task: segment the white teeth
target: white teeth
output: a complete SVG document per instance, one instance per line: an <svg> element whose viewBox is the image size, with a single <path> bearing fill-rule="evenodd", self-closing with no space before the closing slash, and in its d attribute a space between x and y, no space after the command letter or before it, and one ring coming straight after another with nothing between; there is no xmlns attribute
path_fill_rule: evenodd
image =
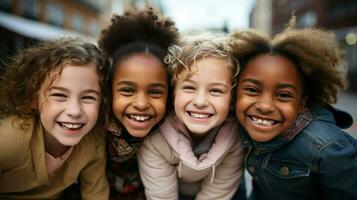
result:
<svg viewBox="0 0 357 200"><path fill-rule="evenodd" d="M195 118L201 118L199 119L207 118L211 115L207 114L202 114L190 112L190 115Z"/></svg>
<svg viewBox="0 0 357 200"><path fill-rule="evenodd" d="M273 120L257 119L259 118L253 117L252 116L252 121L257 124L259 125L268 126L272 126L274 122Z"/></svg>
<svg viewBox="0 0 357 200"><path fill-rule="evenodd" d="M151 116L143 116L133 115L129 115L131 119L133 119L137 121L142 121L140 122L148 120L150 117Z"/></svg>
<svg viewBox="0 0 357 200"><path fill-rule="evenodd" d="M75 123L77 124L69 123L60 123L62 127L69 129L77 129L83 126L83 124Z"/></svg>

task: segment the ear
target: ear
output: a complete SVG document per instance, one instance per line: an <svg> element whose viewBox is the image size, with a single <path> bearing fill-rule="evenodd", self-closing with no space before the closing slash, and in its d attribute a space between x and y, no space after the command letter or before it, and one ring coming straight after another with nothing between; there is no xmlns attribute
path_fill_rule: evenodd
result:
<svg viewBox="0 0 357 200"><path fill-rule="evenodd" d="M308 100L308 96L304 96L301 101L299 112L300 113L302 113L306 107Z"/></svg>

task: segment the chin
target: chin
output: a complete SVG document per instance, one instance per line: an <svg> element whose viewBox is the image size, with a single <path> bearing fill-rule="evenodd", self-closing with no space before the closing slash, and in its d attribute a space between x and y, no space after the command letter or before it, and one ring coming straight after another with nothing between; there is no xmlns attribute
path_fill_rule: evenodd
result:
<svg viewBox="0 0 357 200"><path fill-rule="evenodd" d="M279 135L266 133L261 133L257 135L257 134L252 135L250 134L249 134L252 139L257 142L268 142L272 140Z"/></svg>
<svg viewBox="0 0 357 200"><path fill-rule="evenodd" d="M190 132L191 133L197 135L204 135L210 131L212 129L207 129L207 127L203 127L199 128L201 127L197 127L191 128L187 127L187 128Z"/></svg>
<svg viewBox="0 0 357 200"><path fill-rule="evenodd" d="M146 130L144 131L128 131L129 134L134 137L141 138L142 138L148 135L150 131L151 130Z"/></svg>
<svg viewBox="0 0 357 200"><path fill-rule="evenodd" d="M64 146L68 146L69 147L77 145L80 141L81 140L78 140L74 141L65 141L60 143Z"/></svg>

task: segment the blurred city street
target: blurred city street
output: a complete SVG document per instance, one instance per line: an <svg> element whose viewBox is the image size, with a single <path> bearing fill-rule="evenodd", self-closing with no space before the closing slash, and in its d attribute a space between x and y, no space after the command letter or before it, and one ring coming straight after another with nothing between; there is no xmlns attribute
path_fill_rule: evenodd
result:
<svg viewBox="0 0 357 200"><path fill-rule="evenodd" d="M352 126L348 129L345 130L353 136L353 137L357 138L357 93L348 92L344 92L346 93L343 93L339 96L337 104L335 106L351 114L354 120L354 122Z"/></svg>

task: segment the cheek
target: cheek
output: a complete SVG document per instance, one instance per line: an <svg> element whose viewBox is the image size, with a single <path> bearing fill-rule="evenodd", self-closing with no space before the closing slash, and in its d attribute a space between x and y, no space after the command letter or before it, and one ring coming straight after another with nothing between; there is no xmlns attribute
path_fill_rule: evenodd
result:
<svg viewBox="0 0 357 200"><path fill-rule="evenodd" d="M240 98L237 98L235 105L235 112L238 119L243 117L245 112L249 107L249 105L251 105L249 98L245 98L244 97Z"/></svg>
<svg viewBox="0 0 357 200"><path fill-rule="evenodd" d="M186 95L180 92L175 91L173 98L174 104L175 107L180 104L183 104L184 100L185 102L185 98L186 98L190 95Z"/></svg>
<svg viewBox="0 0 357 200"><path fill-rule="evenodd" d="M99 105L95 106L92 106L94 107L88 109L88 113L92 119L96 121L98 119L99 111Z"/></svg>
<svg viewBox="0 0 357 200"><path fill-rule="evenodd" d="M163 99L159 99L156 101L155 101L153 105L156 112L159 118L163 118L166 112L166 100L164 97Z"/></svg>
<svg viewBox="0 0 357 200"><path fill-rule="evenodd" d="M112 109L114 113L116 113L121 112L123 107L124 103L122 99L113 97L112 105Z"/></svg>
<svg viewBox="0 0 357 200"><path fill-rule="evenodd" d="M222 100L217 108L221 111L219 112L222 112L222 114L228 114L229 110L230 110L231 102L229 99L227 100Z"/></svg>
<svg viewBox="0 0 357 200"><path fill-rule="evenodd" d="M295 104L294 105L290 105L286 106L285 107L283 112L285 113L286 117L290 119L295 119L299 114L300 108L301 107Z"/></svg>

